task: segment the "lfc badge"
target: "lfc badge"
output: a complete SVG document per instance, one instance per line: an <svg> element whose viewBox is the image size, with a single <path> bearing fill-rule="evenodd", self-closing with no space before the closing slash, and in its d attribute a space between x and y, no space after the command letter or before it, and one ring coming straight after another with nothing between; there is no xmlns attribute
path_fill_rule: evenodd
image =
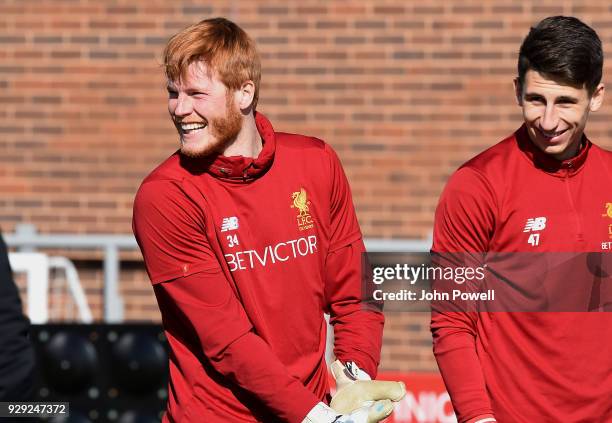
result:
<svg viewBox="0 0 612 423"><path fill-rule="evenodd" d="M314 224L313 223L312 217L309 212L309 205L312 203L308 200L306 190L302 186L299 191L291 193L292 203L291 208L295 208L298 209L298 214L296 218L298 227L301 231L313 228Z"/></svg>

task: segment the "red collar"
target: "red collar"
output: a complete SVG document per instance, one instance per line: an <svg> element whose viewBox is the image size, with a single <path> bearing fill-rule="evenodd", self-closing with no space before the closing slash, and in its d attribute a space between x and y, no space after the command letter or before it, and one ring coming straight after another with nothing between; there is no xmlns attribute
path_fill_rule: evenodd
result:
<svg viewBox="0 0 612 423"><path fill-rule="evenodd" d="M195 173L207 172L220 179L228 180L234 182L249 182L263 175L272 165L274 158L276 144L275 133L270 121L262 114L255 112L255 120L257 129L262 139L263 146L262 150L256 158L240 156L233 156L229 157L218 155L200 159L191 159L181 155L181 162L184 167Z"/></svg>
<svg viewBox="0 0 612 423"><path fill-rule="evenodd" d="M542 151L531 141L525 123L515 133L515 138L520 149L536 167L548 173L558 176L572 175L578 172L583 166L585 162L592 144L583 133L580 149L577 155L570 159L560 161Z"/></svg>

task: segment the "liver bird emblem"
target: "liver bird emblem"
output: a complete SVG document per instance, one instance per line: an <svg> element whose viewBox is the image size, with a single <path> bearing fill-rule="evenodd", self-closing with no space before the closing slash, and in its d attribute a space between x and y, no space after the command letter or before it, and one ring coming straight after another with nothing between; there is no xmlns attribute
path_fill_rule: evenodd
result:
<svg viewBox="0 0 612 423"><path fill-rule="evenodd" d="M610 218L612 218L612 203L606 203L605 208L606 206L606 213L601 216L606 216Z"/></svg>
<svg viewBox="0 0 612 423"><path fill-rule="evenodd" d="M299 192L292 193L293 205L290 207L299 209L299 216L304 216L308 215L309 209L308 205L309 201L307 199L307 194L303 187Z"/></svg>

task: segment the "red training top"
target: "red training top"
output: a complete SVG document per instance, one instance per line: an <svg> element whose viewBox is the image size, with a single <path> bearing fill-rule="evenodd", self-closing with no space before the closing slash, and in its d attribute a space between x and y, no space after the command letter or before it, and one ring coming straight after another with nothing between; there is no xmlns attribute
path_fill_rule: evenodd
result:
<svg viewBox="0 0 612 423"><path fill-rule="evenodd" d="M314 405L327 397L329 391L325 361L326 325L323 314L328 312L335 331L335 354L340 360L354 362L374 378L378 367L384 318L378 310L367 309L362 303L362 255L364 248L347 181L337 156L327 144L315 138L276 132L264 115L256 114L256 124L263 141L263 149L257 158L219 156L207 159L190 159L176 152L144 180L135 198L133 226L158 302L171 351L168 407L164 421L191 422L234 422L275 421L300 422Z"/></svg>
<svg viewBox="0 0 612 423"><path fill-rule="evenodd" d="M486 253L485 260L494 256L495 275L507 285L520 288L523 278L532 276L544 264L538 259L556 257L551 252L591 252L596 254L582 254L583 265L565 266L558 262L556 268L569 272L557 282L565 285L569 297L576 286L588 294L584 302L585 310L612 311L610 270L596 269L584 260L610 261L609 251L612 247L612 154L593 145L584 137L580 152L575 158L560 162L542 152L534 146L523 126L513 135L467 162L451 177L441 197L436 213L432 252L437 254L451 252ZM432 314L431 327L434 339L434 353L460 423L493 414L499 422L612 422L612 312L472 312L462 313L442 311ZM533 298L550 292L532 292L533 286L522 294ZM543 274L548 280L556 269L552 267ZM496 252L518 253L507 255L495 255ZM508 260L522 261L503 263L504 257Z"/></svg>

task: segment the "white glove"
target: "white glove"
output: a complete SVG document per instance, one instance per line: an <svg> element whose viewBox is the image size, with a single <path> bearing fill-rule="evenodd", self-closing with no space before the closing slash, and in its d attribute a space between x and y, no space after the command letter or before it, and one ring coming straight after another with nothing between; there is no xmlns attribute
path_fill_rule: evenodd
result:
<svg viewBox="0 0 612 423"><path fill-rule="evenodd" d="M330 403L332 409L348 414L363 407L371 406L375 400L378 402L375 408L384 407L379 412L388 416L393 410L393 405L391 401L396 402L400 400L405 396L406 390L403 382L380 381L371 381L369 375L360 369L353 363L348 363L344 365L337 359L331 366L331 370L336 382L337 390ZM388 400L383 402L380 400Z"/></svg>
<svg viewBox="0 0 612 423"><path fill-rule="evenodd" d="M389 415L393 408L390 400L384 400L382 401L371 401L369 405L364 406L355 410L351 413L341 414L331 408L322 402L318 403L308 414L301 423L376 423L384 419Z"/></svg>

